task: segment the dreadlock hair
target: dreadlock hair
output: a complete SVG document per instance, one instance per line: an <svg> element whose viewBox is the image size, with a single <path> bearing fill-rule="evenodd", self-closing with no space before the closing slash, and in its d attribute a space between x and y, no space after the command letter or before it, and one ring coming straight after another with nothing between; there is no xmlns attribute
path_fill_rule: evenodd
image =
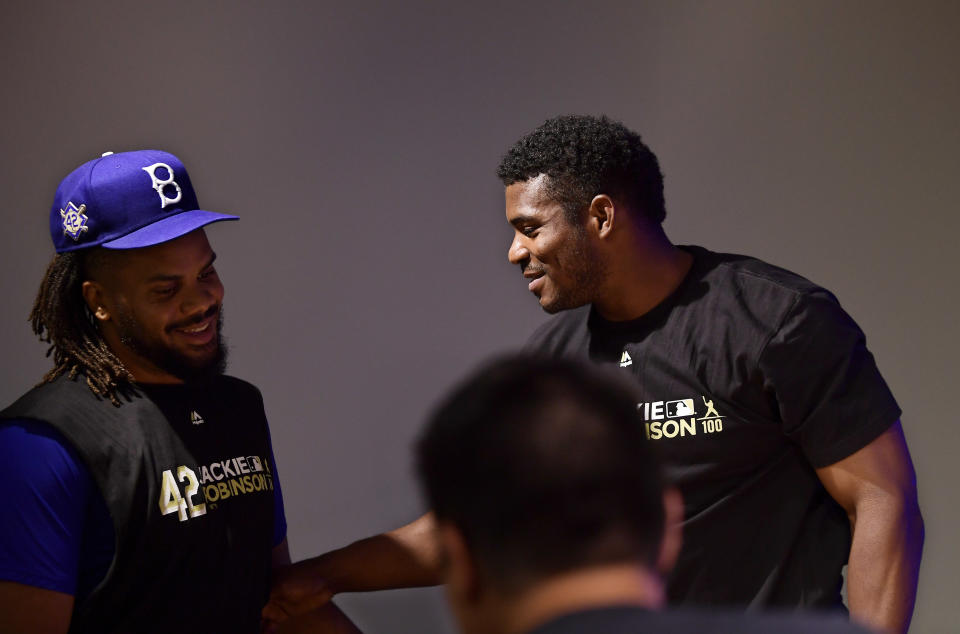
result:
<svg viewBox="0 0 960 634"><path fill-rule="evenodd" d="M44 375L39 385L51 382L64 373L71 379L82 373L90 390L99 397L107 398L116 406L120 406L119 396L133 391L134 377L110 350L102 337L82 297L82 284L85 278L85 269L89 258L95 256L87 250L56 254L46 271L29 318L34 333L44 342L51 343L46 356L53 355L54 367Z"/></svg>

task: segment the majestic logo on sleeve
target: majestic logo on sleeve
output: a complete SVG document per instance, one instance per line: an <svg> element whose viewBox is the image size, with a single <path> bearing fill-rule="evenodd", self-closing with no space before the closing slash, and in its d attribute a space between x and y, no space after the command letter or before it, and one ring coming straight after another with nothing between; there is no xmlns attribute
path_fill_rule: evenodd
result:
<svg viewBox="0 0 960 634"><path fill-rule="evenodd" d="M633 363L632 359L627 350L623 350L619 363L619 367L624 368L629 366Z"/></svg>
<svg viewBox="0 0 960 634"><path fill-rule="evenodd" d="M723 432L723 415L719 414L712 401L705 396L701 396L702 406L693 398L664 401L641 402L637 404L637 409L645 422L646 437L651 440L669 439L681 437ZM702 412L703 416L698 416L697 409Z"/></svg>
<svg viewBox="0 0 960 634"><path fill-rule="evenodd" d="M65 209L60 209L60 213L64 230L64 235L68 235L78 242L82 233L88 231L87 222L89 219L85 212L86 208L85 204L81 204L79 208L72 202L69 201Z"/></svg>
<svg viewBox="0 0 960 634"><path fill-rule="evenodd" d="M171 204L174 204L180 201L182 197L182 191L179 185L174 179L174 174L170 166L164 163L155 163L155 164L142 168L150 177L152 181L152 186L160 196L162 209Z"/></svg>

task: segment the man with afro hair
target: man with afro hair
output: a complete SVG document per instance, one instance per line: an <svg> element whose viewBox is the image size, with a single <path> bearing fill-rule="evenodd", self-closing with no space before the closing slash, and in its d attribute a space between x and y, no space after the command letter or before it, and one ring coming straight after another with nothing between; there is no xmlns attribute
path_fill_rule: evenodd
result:
<svg viewBox="0 0 960 634"><path fill-rule="evenodd" d="M684 545L666 587L670 603L758 608L845 610L841 600L842 570L847 563L847 604L854 619L886 631L906 632L913 611L923 538L914 471L900 422L901 411L877 369L862 332L830 292L800 276L756 259L671 243L664 231L663 177L655 155L636 132L604 116L558 116L514 143L496 170L505 188L506 218L515 232L507 254L550 319L528 340L527 351L609 365L633 378L638 388L637 424L661 455L666 482L682 492ZM427 539L434 521L430 514L396 531L353 544L301 565L299 583L277 586L268 611L302 598L347 589L369 589L434 582L437 556ZM309 594L307 579L323 591Z"/></svg>

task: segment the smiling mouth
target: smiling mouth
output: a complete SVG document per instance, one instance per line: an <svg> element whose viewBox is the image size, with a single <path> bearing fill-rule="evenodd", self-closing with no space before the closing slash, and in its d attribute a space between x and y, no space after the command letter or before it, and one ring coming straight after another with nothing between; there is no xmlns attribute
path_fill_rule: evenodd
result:
<svg viewBox="0 0 960 634"><path fill-rule="evenodd" d="M216 326L219 310L213 310L210 314L206 315L199 323L195 322L185 326L173 328L172 332L186 338L186 341L194 345L206 345L216 336Z"/></svg>
<svg viewBox="0 0 960 634"><path fill-rule="evenodd" d="M528 285L528 289L532 292L536 293L542 285L546 273L542 271L536 271L534 272L524 272L524 279L530 279Z"/></svg>

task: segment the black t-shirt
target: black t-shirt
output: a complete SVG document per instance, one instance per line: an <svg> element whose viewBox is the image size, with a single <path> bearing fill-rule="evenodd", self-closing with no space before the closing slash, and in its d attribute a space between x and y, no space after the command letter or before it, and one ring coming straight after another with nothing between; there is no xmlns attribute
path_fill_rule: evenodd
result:
<svg viewBox="0 0 960 634"><path fill-rule="evenodd" d="M867 634L867 631L841 617L832 617L804 614L751 614L720 612L676 611L650 611L642 608L625 606L584 610L560 617L532 630L527 634L637 634L646 633L669 634L806 634L813 632L820 634Z"/></svg>
<svg viewBox="0 0 960 634"><path fill-rule="evenodd" d="M821 485L813 469L836 463L871 442L900 417L900 410L866 349L864 334L828 291L794 274L752 258L714 253L698 247L683 247L695 257L692 268L678 289L662 303L635 321L611 323L587 306L560 314L536 331L526 346L530 350L618 366L633 376L639 387L638 420L658 449L668 482L679 487L685 499L684 546L667 588L671 602L768 606L840 606L841 570L849 554L850 534L846 514Z"/></svg>

